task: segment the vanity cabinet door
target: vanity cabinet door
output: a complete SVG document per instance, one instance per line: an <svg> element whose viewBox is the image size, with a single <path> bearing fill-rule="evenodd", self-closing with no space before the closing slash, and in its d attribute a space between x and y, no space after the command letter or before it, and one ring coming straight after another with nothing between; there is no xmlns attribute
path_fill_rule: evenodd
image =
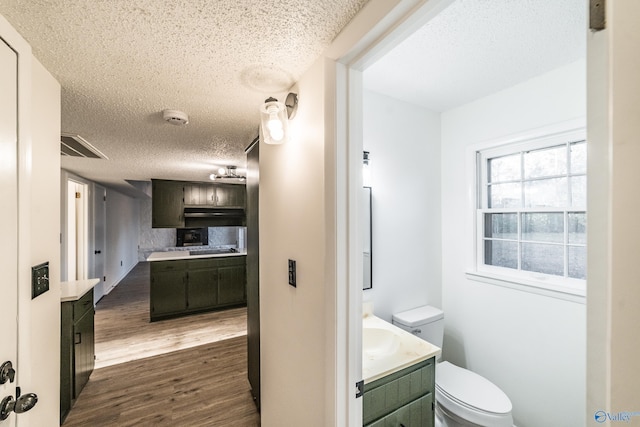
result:
<svg viewBox="0 0 640 427"><path fill-rule="evenodd" d="M75 364L74 387L74 397L77 399L81 391L87 383L94 368L95 359L94 350L94 312L92 308L91 310L84 313L83 317L74 324L74 354Z"/></svg>

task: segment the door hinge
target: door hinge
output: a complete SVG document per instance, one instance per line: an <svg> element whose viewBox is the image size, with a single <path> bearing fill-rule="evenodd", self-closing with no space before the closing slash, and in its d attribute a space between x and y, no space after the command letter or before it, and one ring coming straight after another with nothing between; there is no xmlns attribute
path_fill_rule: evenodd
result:
<svg viewBox="0 0 640 427"><path fill-rule="evenodd" d="M605 10L606 0L589 0L589 27L591 31L595 32L600 31L606 28Z"/></svg>
<svg viewBox="0 0 640 427"><path fill-rule="evenodd" d="M356 383L356 398L362 397L364 393L364 380L360 380L360 381Z"/></svg>
<svg viewBox="0 0 640 427"><path fill-rule="evenodd" d="M106 281L106 276L103 276L103 281Z"/></svg>
<svg viewBox="0 0 640 427"><path fill-rule="evenodd" d="M82 198L81 197L81 193L80 192L76 192L75 194L75 198L78 199Z"/></svg>

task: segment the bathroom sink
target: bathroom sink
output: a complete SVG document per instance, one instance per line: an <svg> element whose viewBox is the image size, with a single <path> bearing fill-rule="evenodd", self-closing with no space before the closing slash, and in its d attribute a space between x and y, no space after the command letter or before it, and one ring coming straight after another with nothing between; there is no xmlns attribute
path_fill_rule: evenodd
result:
<svg viewBox="0 0 640 427"><path fill-rule="evenodd" d="M392 331L387 329L377 328L372 328L364 327L363 332L362 343L364 355L372 358L377 357L381 357L395 353L400 344L400 338Z"/></svg>

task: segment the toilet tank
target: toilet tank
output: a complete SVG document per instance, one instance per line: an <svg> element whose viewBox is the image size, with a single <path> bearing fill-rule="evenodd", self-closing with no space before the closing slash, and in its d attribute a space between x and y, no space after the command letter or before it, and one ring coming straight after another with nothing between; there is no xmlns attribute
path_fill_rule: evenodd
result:
<svg viewBox="0 0 640 427"><path fill-rule="evenodd" d="M422 306L392 315L392 323L400 328L412 333L426 341L441 348L443 343L444 321L444 315L443 311L435 307L429 306Z"/></svg>

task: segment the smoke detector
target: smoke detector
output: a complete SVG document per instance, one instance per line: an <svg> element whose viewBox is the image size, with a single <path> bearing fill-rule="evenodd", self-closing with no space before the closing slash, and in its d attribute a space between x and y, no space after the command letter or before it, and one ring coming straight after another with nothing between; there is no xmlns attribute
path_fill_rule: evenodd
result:
<svg viewBox="0 0 640 427"><path fill-rule="evenodd" d="M169 123L178 126L184 125L188 124L189 120L187 114L181 111L177 110L171 110L167 109L163 111L163 119Z"/></svg>

